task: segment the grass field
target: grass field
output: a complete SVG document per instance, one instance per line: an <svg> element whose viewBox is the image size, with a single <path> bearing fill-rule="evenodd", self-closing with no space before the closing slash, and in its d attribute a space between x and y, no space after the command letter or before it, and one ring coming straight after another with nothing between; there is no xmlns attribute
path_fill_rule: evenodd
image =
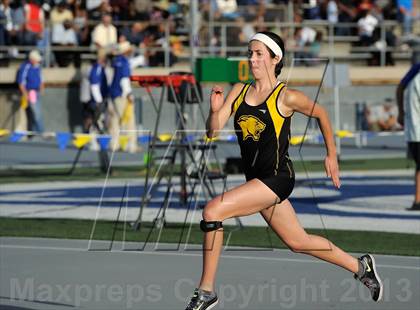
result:
<svg viewBox="0 0 420 310"><path fill-rule="evenodd" d="M384 254L420 256L420 235L412 234L334 230L307 229L311 233L324 236L340 247L347 251L361 253L366 252ZM49 219L22 219L0 218L0 237L37 237L79 239L89 239L91 232L93 221L89 220ZM235 227L225 226L225 240L229 237L229 245L253 247L274 248L285 248L284 245L270 229L262 227L249 227L239 230ZM111 240L115 226L116 229L114 241L122 241L123 236L124 224L119 222L117 226L112 222L101 221L97 223L93 240ZM183 230L182 224L168 224L163 230L160 242L171 243L186 243L187 227ZM128 224L126 228L125 241L145 241L147 236L153 227L150 223L145 223L141 231L134 231ZM193 225L188 243L195 244L201 244L203 234L197 225ZM154 228L148 241L153 242L157 241L158 229Z"/></svg>
<svg viewBox="0 0 420 310"><path fill-rule="evenodd" d="M347 251L354 252L366 252L388 254L420 256L420 235L396 233L308 229L312 233L325 236L333 242ZM91 220L37 219L0 218L0 236L19 237L37 237L83 239L89 239L93 223ZM69 181L103 179L104 175L96 168L78 168L72 175L68 174L69 169L17 170L1 170L0 179L0 184L24 182ZM239 231L231 227L225 227L225 238L229 238L229 244L239 246L284 248L284 245L271 230L263 227L247 227ZM389 169L404 169L413 168L414 164L405 158L397 159L377 159L349 160L341 161L340 166L341 171L381 170L385 167ZM172 225L164 228L160 241L171 243L186 242L186 233L180 225ZM143 177L145 173L145 167L115 167L112 172L111 178L130 178ZM113 222L97 222L97 229L93 238L99 240L111 240L114 227ZM140 231L133 231L129 226L126 231L126 241L145 241L153 226L149 223ZM295 161L294 166L296 172L302 172L305 168L311 172L324 170L323 161L307 161L303 162ZM198 244L202 242L202 233L197 225L193 225L188 243ZM122 241L123 224L117 226L115 237L116 241ZM158 233L155 228L150 235L149 242L156 242Z"/></svg>

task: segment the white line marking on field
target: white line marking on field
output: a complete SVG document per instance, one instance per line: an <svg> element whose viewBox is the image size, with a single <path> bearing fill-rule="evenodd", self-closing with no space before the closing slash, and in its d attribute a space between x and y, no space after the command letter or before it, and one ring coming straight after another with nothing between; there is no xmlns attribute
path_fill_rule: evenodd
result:
<svg viewBox="0 0 420 310"><path fill-rule="evenodd" d="M250 260L277 261L281 261L303 263L315 263L322 264L327 263L323 261L299 259L288 258L272 257L257 257L251 256L229 255L221 255L222 258L228 258ZM115 250L110 253L120 253L140 255L140 254L149 255L174 256L185 256L200 257L203 255L200 253L183 253L179 252L143 251L127 251ZM31 246L9 245L0 245L0 248L24 249L39 250L73 251L80 252L88 252L86 249L78 248L54 247L44 246ZM420 266L404 266L398 265L378 264L377 267L396 269L416 270L420 270ZM100 251L91 251L94 252L102 252ZM197 251L201 251L198 248ZM102 251L105 252L110 252L108 251Z"/></svg>

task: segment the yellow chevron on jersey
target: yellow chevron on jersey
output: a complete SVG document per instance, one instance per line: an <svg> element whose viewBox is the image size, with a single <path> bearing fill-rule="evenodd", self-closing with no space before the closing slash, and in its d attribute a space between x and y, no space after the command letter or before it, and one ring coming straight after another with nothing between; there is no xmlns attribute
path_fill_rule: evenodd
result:
<svg viewBox="0 0 420 310"><path fill-rule="evenodd" d="M251 138L255 141L259 141L261 133L263 132L266 127L266 124L259 119L258 117L251 115L242 115L238 120L237 122L241 128L242 129L243 141L250 137Z"/></svg>
<svg viewBox="0 0 420 310"><path fill-rule="evenodd" d="M242 89L241 93L239 95L235 100L232 107L232 114L236 112L242 102L243 102L248 89L251 85L252 84L245 84L243 88Z"/></svg>
<svg viewBox="0 0 420 310"><path fill-rule="evenodd" d="M266 101L269 112L274 124L277 139L279 138L280 134L285 118L281 116L277 106L277 99L278 95L285 85L284 83L281 83L274 91Z"/></svg>

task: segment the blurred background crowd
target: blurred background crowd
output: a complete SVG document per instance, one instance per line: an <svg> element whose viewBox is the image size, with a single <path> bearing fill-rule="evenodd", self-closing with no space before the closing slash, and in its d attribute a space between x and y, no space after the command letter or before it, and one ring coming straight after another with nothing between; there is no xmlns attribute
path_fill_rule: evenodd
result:
<svg viewBox="0 0 420 310"><path fill-rule="evenodd" d="M141 56L136 63L139 66L167 66L183 60L188 60L191 43L189 38L190 30L190 1L158 0L50 0L46 1L30 0L1 0L0 9L0 48L2 63L8 65L10 60L25 56L31 47L39 47L48 61L45 65L65 67L71 64L79 68L82 60L94 57L96 48L105 48L110 54L120 42L128 41L134 46L134 55ZM375 49L399 47L404 51L411 47L405 43L418 32L415 22L419 15L416 0L360 0L356 1L340 0L300 0L296 1L278 0L198 0L198 32L193 44L201 49L201 53L225 56L245 55L243 51L249 39L256 31L267 30L277 30L285 39L288 51L296 52L299 57L318 57L324 44L328 43L332 34L337 42L351 43L352 51L357 52L360 47L371 47ZM371 65L379 65L379 59L373 52L367 62ZM386 51L386 65L394 65L393 53ZM387 21L392 22L386 27L379 27ZM167 54L165 63L165 49Z"/></svg>

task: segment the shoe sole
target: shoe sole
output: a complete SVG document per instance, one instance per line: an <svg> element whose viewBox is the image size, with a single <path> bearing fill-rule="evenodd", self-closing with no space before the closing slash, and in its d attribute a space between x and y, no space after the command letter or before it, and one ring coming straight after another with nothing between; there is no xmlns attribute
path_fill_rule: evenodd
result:
<svg viewBox="0 0 420 310"><path fill-rule="evenodd" d="M376 267L376 263L374 257L372 255L368 254L372 262L374 274L380 285L380 290L378 298L376 301L377 302L381 301L383 294L383 285L381 280L377 272Z"/></svg>
<svg viewBox="0 0 420 310"><path fill-rule="evenodd" d="M217 305L219 300L216 300L215 302L205 309L208 310L209 310L213 308Z"/></svg>

